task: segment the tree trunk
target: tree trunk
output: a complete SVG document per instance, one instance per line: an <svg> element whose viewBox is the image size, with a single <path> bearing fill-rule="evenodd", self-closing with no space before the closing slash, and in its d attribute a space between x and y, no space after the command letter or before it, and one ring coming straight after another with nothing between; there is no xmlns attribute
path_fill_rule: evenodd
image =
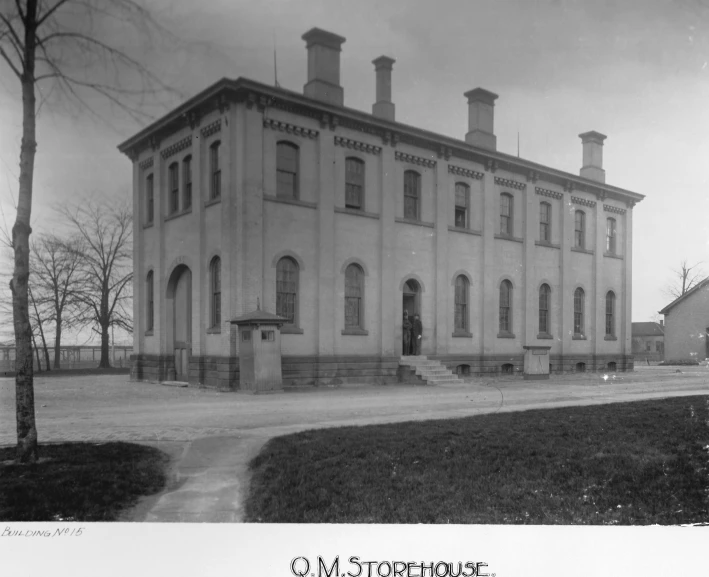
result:
<svg viewBox="0 0 709 577"><path fill-rule="evenodd" d="M37 462L37 434L35 418L32 351L31 343L32 335L29 317L28 289L30 249L29 244L34 162L36 150L36 103L34 82L37 9L37 0L27 0L25 13L24 64L22 78L23 132L21 144L19 188L16 219L12 231L14 262L13 278L10 283L13 307L13 320L16 348L16 411L17 435L16 458L20 463Z"/></svg>
<svg viewBox="0 0 709 577"><path fill-rule="evenodd" d="M45 362L46 370L50 371L50 361L48 349L44 333L42 320L39 312L31 289L29 289L28 292L34 309L42 343L42 347L45 355ZM41 371L41 364L39 364L39 351L34 340L34 334L33 336L33 345L37 353L39 370Z"/></svg>
<svg viewBox="0 0 709 577"><path fill-rule="evenodd" d="M55 335L54 356L54 369L61 369L61 364L60 357L61 359L60 347L62 331L61 315L59 313L57 316Z"/></svg>
<svg viewBox="0 0 709 577"><path fill-rule="evenodd" d="M109 355L109 328L108 324L101 326L101 359L99 364L99 368L109 368L111 367Z"/></svg>
<svg viewBox="0 0 709 577"><path fill-rule="evenodd" d="M36 341L33 333L32 336L32 342L33 350L35 351L37 363L37 368L38 372L42 372L41 361L40 352L38 347L36 345Z"/></svg>

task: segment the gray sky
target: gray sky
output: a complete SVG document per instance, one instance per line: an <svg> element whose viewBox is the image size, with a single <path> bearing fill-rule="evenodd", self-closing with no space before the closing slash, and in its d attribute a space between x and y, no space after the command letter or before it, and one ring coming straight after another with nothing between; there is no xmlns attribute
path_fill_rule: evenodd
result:
<svg viewBox="0 0 709 577"><path fill-rule="evenodd" d="M480 86L498 93L495 122L499 151L515 154L519 129L522 157L577 174L581 165L580 133L594 129L608 135L603 153L607 182L647 196L634 210L633 321L647 321L670 300L661 292L681 260L703 261L709 275L709 199L706 193L707 173L702 163L709 154L709 0L440 0L436 2L412 0L260 0L166 1L152 1L160 18L187 42L180 50L162 50L160 45L147 55L156 71L188 97L222 77L243 77L273 83L273 37L277 44L279 84L301 92L306 77L306 52L300 35L315 25L346 37L342 55L342 81L347 106L370 112L374 96L373 58L383 54L394 57L393 90L397 120L461 139L467 130L467 108L463 92ZM39 117L33 222L34 231L50 230L55 224L51 205L91 193L129 197L132 173L129 161L118 153L116 145L142 127L96 102L105 122L85 118L66 106L44 106ZM21 120L18 83L0 63L0 201L7 218L14 219L8 194L16 194ZM165 100L164 112L179 101Z"/></svg>

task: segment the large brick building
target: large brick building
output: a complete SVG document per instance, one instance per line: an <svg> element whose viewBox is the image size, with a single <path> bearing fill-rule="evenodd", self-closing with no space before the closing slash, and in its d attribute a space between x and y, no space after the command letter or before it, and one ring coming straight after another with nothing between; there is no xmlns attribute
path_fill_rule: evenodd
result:
<svg viewBox="0 0 709 577"><path fill-rule="evenodd" d="M709 358L709 278L702 281L662 309L659 313L664 315L664 357L666 361L685 360L704 360Z"/></svg>
<svg viewBox="0 0 709 577"><path fill-rule="evenodd" d="M521 367L525 345L549 345L553 372L631 367L631 316L632 207L644 196L606 184L601 155L605 136L594 131L582 134L583 166L577 176L497 151L493 120L496 95L479 87L466 93L470 121L463 141L397 122L391 95L392 58L375 58L376 98L371 114L345 107L340 75L341 37L315 28L302 37L307 43L308 77L302 94L241 78L221 80L119 146L133 161L135 240L134 378L141 379L176 379L238 388L238 348L229 320L257 308L289 318L281 333L284 384L394 381L402 346L402 312L420 313L423 324L422 354L474 373Z"/></svg>

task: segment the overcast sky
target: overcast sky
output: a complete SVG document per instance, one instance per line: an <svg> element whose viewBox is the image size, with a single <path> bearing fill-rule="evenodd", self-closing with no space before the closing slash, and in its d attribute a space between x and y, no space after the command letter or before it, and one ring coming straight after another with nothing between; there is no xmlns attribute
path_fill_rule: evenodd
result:
<svg viewBox="0 0 709 577"><path fill-rule="evenodd" d="M647 195L634 209L633 321L646 321L670 301L662 292L682 258L692 263L703 261L709 275L709 205L705 163L709 150L709 1L696 0L387 0L262 0L162 1L153 3L159 18L186 41L181 50L156 50L149 56L152 67L188 97L222 77L243 77L273 83L273 43L277 46L279 84L301 92L306 76L306 51L301 35L315 25L346 37L342 55L342 78L347 106L370 112L374 96L374 72L371 60L383 53L394 58L393 95L398 120L463 140L468 127L464 92L479 85L500 95L494 112L498 150L515 155L519 130L522 158L577 174L581 165L580 132L595 130L608 135L603 152L607 183ZM142 127L95 102L105 121L82 117L68 107L44 106L39 117L33 219L34 231L50 230L56 224L50 205L93 193L129 198L132 174L130 162L117 151L116 145ZM7 218L14 220L9 194L16 194L21 123L18 81L0 64L0 201ZM179 101L165 99L165 112Z"/></svg>

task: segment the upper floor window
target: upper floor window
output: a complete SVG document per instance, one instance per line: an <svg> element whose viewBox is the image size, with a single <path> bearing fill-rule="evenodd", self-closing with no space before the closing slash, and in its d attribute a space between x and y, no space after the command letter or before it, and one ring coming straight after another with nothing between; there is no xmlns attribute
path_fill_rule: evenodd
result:
<svg viewBox="0 0 709 577"><path fill-rule="evenodd" d="M221 197L221 185L220 154L220 142L216 141L210 147L210 173L211 177L210 188L210 199L216 199Z"/></svg>
<svg viewBox="0 0 709 577"><path fill-rule="evenodd" d="M363 284L364 275L362 268L356 264L350 264L345 271L345 329L362 329L362 318Z"/></svg>
<svg viewBox="0 0 709 577"><path fill-rule="evenodd" d="M152 224L154 220L154 178L152 173L146 177L146 208L147 216L146 221L148 224Z"/></svg>
<svg viewBox="0 0 709 577"><path fill-rule="evenodd" d="M550 296L551 290L548 284L542 284L539 290L539 333L544 334L549 334L550 332L549 320L550 302Z"/></svg>
<svg viewBox="0 0 709 577"><path fill-rule="evenodd" d="M615 332L615 295L613 291L608 291L606 295L605 308L605 332L606 336L614 336Z"/></svg>
<svg viewBox="0 0 709 577"><path fill-rule="evenodd" d="M211 326L215 328L220 327L221 323L221 262L219 257L213 257L210 267L211 301Z"/></svg>
<svg viewBox="0 0 709 577"><path fill-rule="evenodd" d="M500 234L504 235L513 236L513 197L508 193L502 193L500 196Z"/></svg>
<svg viewBox="0 0 709 577"><path fill-rule="evenodd" d="M511 333L512 321L511 313L512 291L512 283L508 280L503 280L500 285L499 304L499 333Z"/></svg>
<svg viewBox="0 0 709 577"><path fill-rule="evenodd" d="M420 216L421 176L416 172L408 169L404 174L404 217L409 219L418 220Z"/></svg>
<svg viewBox="0 0 709 577"><path fill-rule="evenodd" d="M582 288L577 288L574 293L574 335L583 335L584 331L585 294Z"/></svg>
<svg viewBox="0 0 709 577"><path fill-rule="evenodd" d="M175 162L170 165L168 171L169 193L169 213L172 214L178 212L179 208L179 171L178 164Z"/></svg>
<svg viewBox="0 0 709 577"><path fill-rule="evenodd" d="M585 213L580 210L575 210L575 234L574 247L584 249L585 247L585 236L586 222Z"/></svg>
<svg viewBox="0 0 709 577"><path fill-rule="evenodd" d="M295 145L289 142L279 142L277 145L277 182L276 193L277 197L294 199L298 199L299 153L299 148Z"/></svg>
<svg viewBox="0 0 709 577"><path fill-rule="evenodd" d="M183 159L183 210L191 209L192 195L192 157L188 156Z"/></svg>
<svg viewBox="0 0 709 577"><path fill-rule="evenodd" d="M457 332L469 332L468 312L469 290L469 280L463 275L457 275L455 283L454 308L454 330Z"/></svg>
<svg viewBox="0 0 709 577"><path fill-rule="evenodd" d="M351 157L346 159L345 164L345 206L349 208L363 210L365 173L365 163L357 158Z"/></svg>
<svg viewBox="0 0 709 577"><path fill-rule="evenodd" d="M551 242L551 205L546 202L540 202L540 241L545 242Z"/></svg>
<svg viewBox="0 0 709 577"><path fill-rule="evenodd" d="M147 274L146 285L146 299L147 305L146 316L147 314L146 327L146 331L152 331L154 327L154 274L152 270Z"/></svg>
<svg viewBox="0 0 709 577"><path fill-rule="evenodd" d="M468 228L469 196L469 188L467 184L463 183L456 183L455 188L455 218L454 223L455 227L464 228Z"/></svg>
<svg viewBox="0 0 709 577"><path fill-rule="evenodd" d="M287 319L287 324L294 325L298 325L298 317L297 302L299 279L299 271L297 263L291 257L283 257L277 262L276 305L276 314Z"/></svg>
<svg viewBox="0 0 709 577"><path fill-rule="evenodd" d="M616 220L613 218L607 218L606 237L606 250L608 253L615 254L616 252Z"/></svg>

